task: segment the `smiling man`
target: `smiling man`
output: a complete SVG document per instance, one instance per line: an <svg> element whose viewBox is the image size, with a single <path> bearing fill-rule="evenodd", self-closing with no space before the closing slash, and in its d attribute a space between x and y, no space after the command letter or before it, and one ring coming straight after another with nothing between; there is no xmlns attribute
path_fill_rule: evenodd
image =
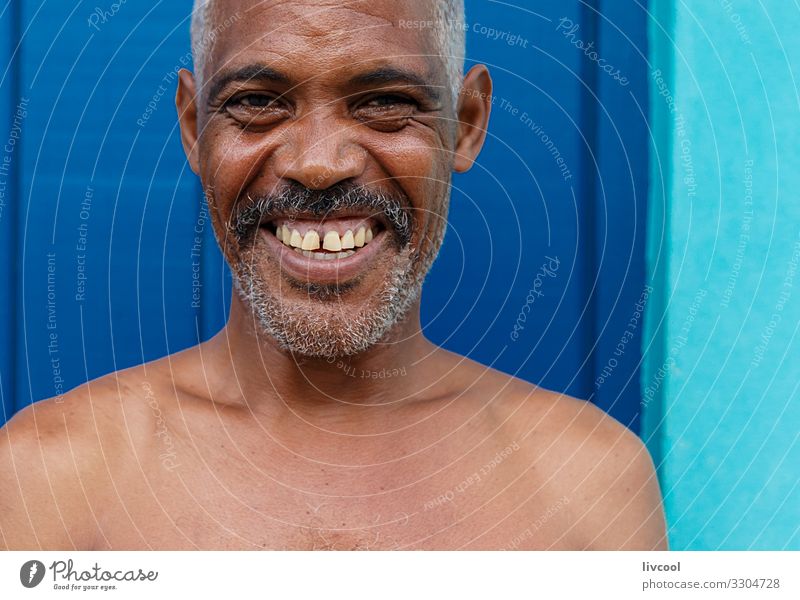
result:
<svg viewBox="0 0 800 600"><path fill-rule="evenodd" d="M177 101L184 149L206 192L217 239L233 272L236 286L227 327L209 342L154 363L108 376L71 392L63 402L42 402L20 413L1 434L0 445L0 532L4 546L19 549L662 549L666 543L658 486L649 456L636 437L590 404L522 382L439 348L423 337L419 318L421 285L441 246L447 222L451 173L468 171L484 143L491 105L491 77L483 65L463 75L464 9L460 0L214 0L196 5L192 30L196 70L181 72Z"/></svg>

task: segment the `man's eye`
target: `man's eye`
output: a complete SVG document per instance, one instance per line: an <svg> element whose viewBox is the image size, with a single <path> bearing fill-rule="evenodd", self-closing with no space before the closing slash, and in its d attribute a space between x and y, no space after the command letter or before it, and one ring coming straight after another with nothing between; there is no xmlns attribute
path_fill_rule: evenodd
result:
<svg viewBox="0 0 800 600"><path fill-rule="evenodd" d="M406 96L395 94L386 94L368 99L354 111L354 116L375 130L386 132L396 132L404 128L417 111L419 104L414 100Z"/></svg>
<svg viewBox="0 0 800 600"><path fill-rule="evenodd" d="M228 116L239 122L242 126L255 128L272 126L291 116L291 109L285 101L275 95L264 93L244 93L228 100L224 105L224 109Z"/></svg>
<svg viewBox="0 0 800 600"><path fill-rule="evenodd" d="M276 98L268 95L260 94L249 94L237 97L231 100L229 104L235 106L242 106L248 108L257 108L259 109L272 107L276 102Z"/></svg>
<svg viewBox="0 0 800 600"><path fill-rule="evenodd" d="M416 105L416 102L410 98L399 95L383 95L374 98L367 102L364 106L381 108L394 106L411 105Z"/></svg>

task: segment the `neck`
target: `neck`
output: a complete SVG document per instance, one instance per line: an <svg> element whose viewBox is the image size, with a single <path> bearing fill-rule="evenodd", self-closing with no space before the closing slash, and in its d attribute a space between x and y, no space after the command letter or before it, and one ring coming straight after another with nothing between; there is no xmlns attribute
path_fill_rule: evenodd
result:
<svg viewBox="0 0 800 600"><path fill-rule="evenodd" d="M385 338L363 353L355 356L336 358L313 358L295 355L281 348L273 338L260 330L250 311L234 292L229 321L224 329L207 344L206 355L213 361L219 397L225 398L227 403L246 406L255 412L271 414L299 411L304 413L323 414L330 412L337 414L366 406L394 405L410 399L414 388L422 389L424 358L437 352L438 348L426 340L421 331L419 316L419 301L412 307L405 319L396 325Z"/></svg>

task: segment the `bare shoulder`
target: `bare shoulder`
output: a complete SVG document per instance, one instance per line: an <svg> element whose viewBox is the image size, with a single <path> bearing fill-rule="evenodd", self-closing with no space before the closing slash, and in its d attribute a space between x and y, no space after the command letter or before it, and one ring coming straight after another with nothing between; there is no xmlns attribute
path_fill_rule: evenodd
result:
<svg viewBox="0 0 800 600"><path fill-rule="evenodd" d="M156 384L146 374L143 366L109 375L79 387L60 398L38 402L19 412L0 432L0 535L0 546L9 549L87 549L94 546L105 498L113 473L124 473L128 460L141 460L148 452L136 440L148 439L144 432L154 427L153 411L148 408L148 396Z"/></svg>
<svg viewBox="0 0 800 600"><path fill-rule="evenodd" d="M541 467L532 471L536 480L531 485L542 486L544 481L554 497L566 500L567 510L564 536L575 546L588 549L666 549L666 536L660 490L650 454L638 436L591 403L510 378L507 384L508 392L497 405L494 417L502 421L506 438L519 440L521 460Z"/></svg>

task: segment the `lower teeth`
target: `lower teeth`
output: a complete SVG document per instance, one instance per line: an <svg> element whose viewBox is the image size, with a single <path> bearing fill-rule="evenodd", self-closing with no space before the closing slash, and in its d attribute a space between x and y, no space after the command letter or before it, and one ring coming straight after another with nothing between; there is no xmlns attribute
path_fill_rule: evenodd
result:
<svg viewBox="0 0 800 600"><path fill-rule="evenodd" d="M304 251L298 248L293 248L295 252L303 255L308 258L319 260L335 260L347 258L354 255L356 251L351 251L339 252L339 253Z"/></svg>

